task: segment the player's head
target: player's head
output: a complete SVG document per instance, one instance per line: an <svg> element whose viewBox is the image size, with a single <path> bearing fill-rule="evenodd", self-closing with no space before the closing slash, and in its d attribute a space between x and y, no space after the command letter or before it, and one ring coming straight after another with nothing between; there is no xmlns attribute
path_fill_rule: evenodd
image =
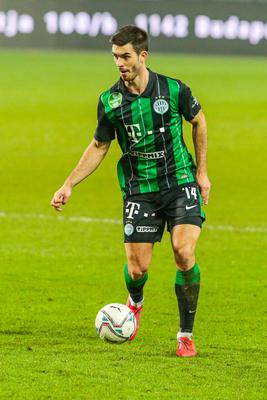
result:
<svg viewBox="0 0 267 400"><path fill-rule="evenodd" d="M149 52L148 51L148 36L147 32L140 28L136 26L132 25L128 25L121 28L111 37L110 41L113 45L120 46L124 46L130 43L132 46L137 55L138 55L143 51Z"/></svg>
<svg viewBox="0 0 267 400"><path fill-rule="evenodd" d="M125 81L132 81L139 73L141 69L145 67L145 61L147 57L148 53L148 36L146 32L136 26L128 25L121 28L111 37L110 41L112 44L112 51L114 58L115 63L118 68L120 72L121 78Z"/></svg>

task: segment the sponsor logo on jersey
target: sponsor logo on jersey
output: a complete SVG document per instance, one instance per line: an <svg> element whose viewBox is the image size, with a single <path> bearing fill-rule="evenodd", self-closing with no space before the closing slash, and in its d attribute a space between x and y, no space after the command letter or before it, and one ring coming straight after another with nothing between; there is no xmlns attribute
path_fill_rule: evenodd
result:
<svg viewBox="0 0 267 400"><path fill-rule="evenodd" d="M111 108L116 108L120 106L122 102L122 94L119 92L114 92L110 94L108 98L108 103Z"/></svg>
<svg viewBox="0 0 267 400"><path fill-rule="evenodd" d="M165 153L164 150L161 151L146 153L141 152L137 151L131 151L129 154L134 157L138 157L146 159L158 159L163 158L165 157Z"/></svg>
<svg viewBox="0 0 267 400"><path fill-rule="evenodd" d="M138 215L140 209L140 205L139 203L131 202L128 201L126 205L125 212L127 220L128 219L134 219L134 218L133 214Z"/></svg>
<svg viewBox="0 0 267 400"><path fill-rule="evenodd" d="M129 125L124 124L126 130L128 134L129 139L133 142L136 143L138 143L138 137L139 139L142 135L139 124L135 124Z"/></svg>
<svg viewBox="0 0 267 400"><path fill-rule="evenodd" d="M154 233L158 231L159 227L160 226L137 226L136 229L137 232L140 233Z"/></svg>
<svg viewBox="0 0 267 400"><path fill-rule="evenodd" d="M153 107L155 112L162 115L166 113L168 111L169 107L169 106L168 102L164 99L158 99L154 102Z"/></svg>
<svg viewBox="0 0 267 400"><path fill-rule="evenodd" d="M134 231L134 227L131 223L127 223L124 228L124 231L127 236L128 236L132 235Z"/></svg>

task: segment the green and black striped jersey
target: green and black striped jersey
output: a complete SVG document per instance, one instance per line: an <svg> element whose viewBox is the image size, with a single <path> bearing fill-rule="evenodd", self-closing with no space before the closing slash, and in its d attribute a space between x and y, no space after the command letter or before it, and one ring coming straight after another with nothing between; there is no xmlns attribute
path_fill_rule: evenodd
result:
<svg viewBox="0 0 267 400"><path fill-rule="evenodd" d="M104 92L100 97L98 107L98 123L94 138L100 142L110 141L117 138L123 154L118 163L118 176L121 188L125 196L133 194L155 192L167 189L171 189L183 184L195 182L195 165L183 139L182 117L189 121L195 117L201 108L197 100L193 97L190 89L179 80L155 73L149 70L149 81L145 90L140 96L129 92L121 79L110 89Z"/></svg>

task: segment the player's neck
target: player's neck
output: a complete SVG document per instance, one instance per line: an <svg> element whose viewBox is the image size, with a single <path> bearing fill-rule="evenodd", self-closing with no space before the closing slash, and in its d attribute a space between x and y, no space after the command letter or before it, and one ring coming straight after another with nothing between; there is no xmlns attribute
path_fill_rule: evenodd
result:
<svg viewBox="0 0 267 400"><path fill-rule="evenodd" d="M149 73L148 69L144 66L140 72L135 78L133 81L129 81L125 82L125 85L130 92L136 94L140 95L141 94L144 92L148 84L149 80Z"/></svg>

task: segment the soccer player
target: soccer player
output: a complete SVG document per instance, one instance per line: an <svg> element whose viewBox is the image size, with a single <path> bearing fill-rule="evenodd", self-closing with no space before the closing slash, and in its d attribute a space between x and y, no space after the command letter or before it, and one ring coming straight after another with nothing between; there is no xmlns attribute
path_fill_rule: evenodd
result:
<svg viewBox="0 0 267 400"><path fill-rule="evenodd" d="M98 122L94 137L82 156L79 162L60 189L54 194L51 204L57 211L61 211L61 206L67 203L72 193L72 188L88 176L97 168L104 158L112 141L116 137L123 152L118 164L118 178L123 195L124 209L124 238L127 261L124 270L126 285L129 292L127 304L135 314L139 325L144 299L143 290L148 277L148 270L152 255L154 243L161 240L166 223L170 234L176 267L175 293L177 297L180 320L180 328L177 334L178 344L176 355L182 357L189 357L197 354L192 334L200 286L200 270L195 257L195 250L205 216L201 204L208 204L210 185L207 173L207 131L205 118L200 105L187 86L179 80L156 73L146 67L146 60L148 56L148 34L137 26L125 26L111 37L112 53L120 78L110 89L101 94L98 105ZM183 118L191 123L196 164L190 154L183 139Z"/></svg>

